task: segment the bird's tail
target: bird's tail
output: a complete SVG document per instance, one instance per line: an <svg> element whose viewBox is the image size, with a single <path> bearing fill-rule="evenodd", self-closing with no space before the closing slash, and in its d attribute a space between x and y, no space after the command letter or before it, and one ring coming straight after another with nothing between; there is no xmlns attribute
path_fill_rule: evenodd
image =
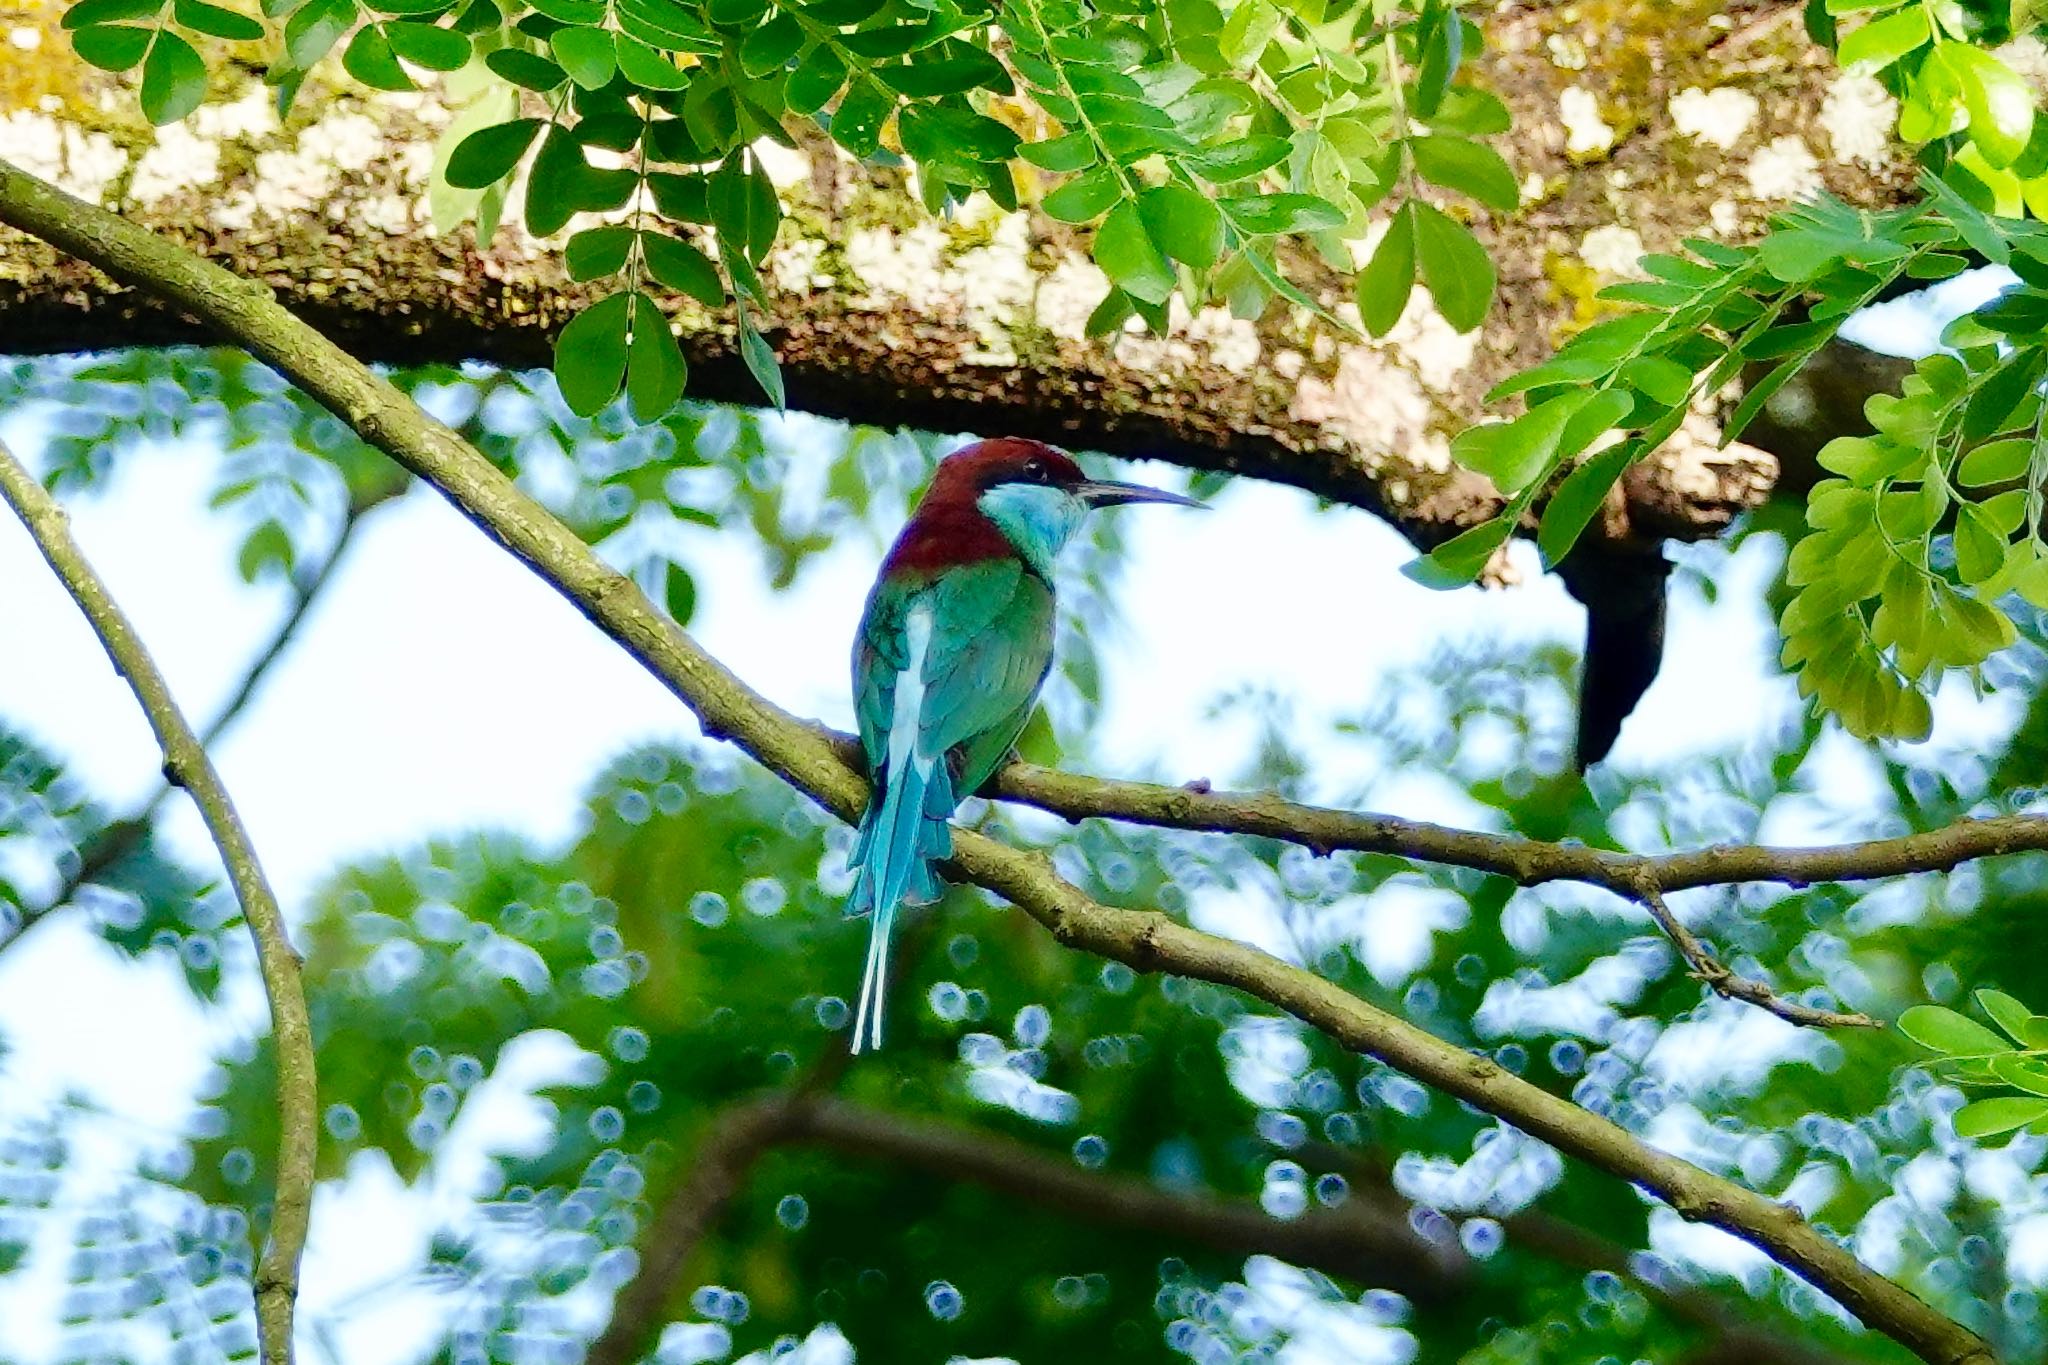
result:
<svg viewBox="0 0 2048 1365"><path fill-rule="evenodd" d="M938 898L940 887L931 863L951 854L950 817L955 806L951 775L944 761L913 758L888 772L863 818L849 864L857 870L850 904L853 914L872 913L871 933L851 1045L852 1053L881 1046L889 940L897 907L904 902L924 903Z"/></svg>

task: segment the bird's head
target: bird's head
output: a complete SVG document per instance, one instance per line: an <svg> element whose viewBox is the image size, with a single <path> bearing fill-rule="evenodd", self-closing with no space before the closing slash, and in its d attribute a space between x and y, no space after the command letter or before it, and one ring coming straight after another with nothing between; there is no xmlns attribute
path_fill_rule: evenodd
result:
<svg viewBox="0 0 2048 1365"><path fill-rule="evenodd" d="M1049 576L1051 562L1092 508L1142 502L1203 506L1191 498L1141 485L1090 479L1066 453L1040 442L1019 438L999 438L972 443L943 459L917 510L891 553L884 571L939 568L1005 554L1019 554L1040 573Z"/></svg>
<svg viewBox="0 0 2048 1365"><path fill-rule="evenodd" d="M1010 437L978 441L948 455L939 465L929 496L983 503L989 493L1006 488L1046 490L1047 494L1071 500L1083 509L1134 503L1155 503L1200 507L1205 504L1178 494L1138 484L1090 479L1069 455L1055 447L1030 439Z"/></svg>

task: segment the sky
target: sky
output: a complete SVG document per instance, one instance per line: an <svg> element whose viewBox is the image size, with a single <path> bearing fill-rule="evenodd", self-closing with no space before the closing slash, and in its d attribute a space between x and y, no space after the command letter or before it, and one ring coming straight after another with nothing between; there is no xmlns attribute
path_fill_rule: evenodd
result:
<svg viewBox="0 0 2048 1365"><path fill-rule="evenodd" d="M339 867L443 833L493 826L556 844L575 835L585 786L609 757L640 741L697 734L682 705L547 587L431 494L420 490L367 520L345 566L216 759L288 914ZM1413 551L1382 523L1358 511L1319 512L1297 491L1246 481L1224 491L1207 514L1127 508L1129 570L1114 595L1120 621L1098 645L1106 681L1103 741L1090 763L1104 774L1228 779L1249 755L1250 722L1213 720L1210 702L1247 684L1280 690L1310 723L1360 709L1384 675L1462 636L1577 642L1581 612L1521 545L1521 587L1437 594L1398 573ZM127 965L63 914L0 956L0 1114L28 1112L57 1093L80 1093L112 1114L85 1157L111 1166L176 1134L217 1041L255 1027L261 1003L246 980L217 1012L201 1013L163 964ZM147 451L129 461L109 492L73 501L74 533L148 644L191 718L216 711L286 607L282 588L248 589L235 574L233 528L206 507L216 454L189 445ZM133 700L18 525L0 519L0 632L11 665L0 668L0 715L58 753L96 796L123 810L155 790L160 759ZM846 653L879 549L853 536L811 561L791 591L774 594L749 534L704 533L689 553L701 602L693 633L715 655L785 708L851 729ZM1720 567L1724 591L1713 605L1679 575L1665 667L1610 760L1628 768L1727 746L1789 714L1797 700L1766 666L1776 640L1756 604L1777 550L1758 539ZM519 1096L572 1060L537 1046L513 1055L496 1089L458 1126L430 1189L406 1192L388 1173L365 1167L317 1206L304 1303L313 1318L384 1281L418 1251L432 1208L465 1199L488 1148L532 1134L539 1117ZM432 1307L404 1289L382 1294L341 1346L348 1361L404 1361L425 1338ZM47 1276L0 1293L11 1346L33 1356L50 1342ZM1931 330L1922 304L1865 323L1871 338L1907 348ZM196 865L214 865L199 818L177 800L167 828ZM30 455L41 442L27 423L0 415L0 439ZM1420 788L1401 815L1455 819ZM1675 546L1673 558L1720 565L1728 550ZM1169 484L1172 470L1136 464L1127 476Z"/></svg>

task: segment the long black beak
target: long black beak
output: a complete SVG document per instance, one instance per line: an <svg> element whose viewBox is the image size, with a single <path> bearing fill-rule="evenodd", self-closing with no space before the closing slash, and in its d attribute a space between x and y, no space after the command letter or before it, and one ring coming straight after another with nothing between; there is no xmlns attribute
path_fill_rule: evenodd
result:
<svg viewBox="0 0 2048 1365"><path fill-rule="evenodd" d="M1206 509L1207 504L1182 495L1143 485L1110 481L1088 481L1075 486L1073 493L1092 508L1139 503L1158 503Z"/></svg>

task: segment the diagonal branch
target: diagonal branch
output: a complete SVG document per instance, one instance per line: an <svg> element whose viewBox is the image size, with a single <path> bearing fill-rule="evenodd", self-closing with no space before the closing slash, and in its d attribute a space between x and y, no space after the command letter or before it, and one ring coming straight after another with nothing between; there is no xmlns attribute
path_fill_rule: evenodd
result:
<svg viewBox="0 0 2048 1365"><path fill-rule="evenodd" d="M864 805L867 785L814 730L766 700L708 655L642 593L461 438L278 303L267 291L0 161L0 219L81 256L115 278L160 296L243 344L348 423L364 439L437 488L462 511L565 596L690 706L708 735L730 738L774 772L842 817L853 818ZM1172 972L1239 989L1301 1019L1351 1050L1377 1058L1589 1163L1657 1194L1688 1219L1708 1222L1748 1241L1829 1294L1871 1326L1939 1365L1990 1365L1994 1358L1982 1339L1867 1265L1788 1207L1645 1144L1625 1130L1346 992L1328 981L1249 946L1199 933L1160 914L1099 905L1057 875L1049 859L961 830L949 872L1002 895L1044 925L1061 943L1119 960L1139 970Z"/></svg>
<svg viewBox="0 0 2048 1365"><path fill-rule="evenodd" d="M237 688L200 733L201 744L209 750L241 718L273 666L290 647L354 541L361 521L374 509L396 498L405 488L395 484L350 504L328 552L315 569L292 583L293 603L261 651L245 668ZM133 851L147 834L172 787L166 781L140 808L107 824L78 849L78 866L44 902L24 908L8 929L0 930L0 953L9 950L35 926L75 900L79 893Z"/></svg>
<svg viewBox="0 0 2048 1365"><path fill-rule="evenodd" d="M39 550L89 620L116 671L125 679L147 716L162 751L166 781L187 791L200 811L221 856L255 943L272 1017L278 1057L279 1147L277 1185L270 1237L256 1271L254 1289L263 1359L270 1365L288 1365L292 1355L292 1322L299 1260L308 1228L317 1143L316 1092L313 1041L297 956L291 946L280 911L243 824L200 739L183 716L146 648L70 535L66 513L35 478L4 446L0 446L0 493L35 539Z"/></svg>
<svg viewBox="0 0 2048 1365"><path fill-rule="evenodd" d="M1671 910L1654 884L1645 883L1638 888L1638 899L1676 947L1692 975L1725 998L1744 1000L1798 1026L1881 1028L1878 1021L1860 1012L1843 1012L1809 1006L1783 998L1763 982L1742 976L1723 964Z"/></svg>

